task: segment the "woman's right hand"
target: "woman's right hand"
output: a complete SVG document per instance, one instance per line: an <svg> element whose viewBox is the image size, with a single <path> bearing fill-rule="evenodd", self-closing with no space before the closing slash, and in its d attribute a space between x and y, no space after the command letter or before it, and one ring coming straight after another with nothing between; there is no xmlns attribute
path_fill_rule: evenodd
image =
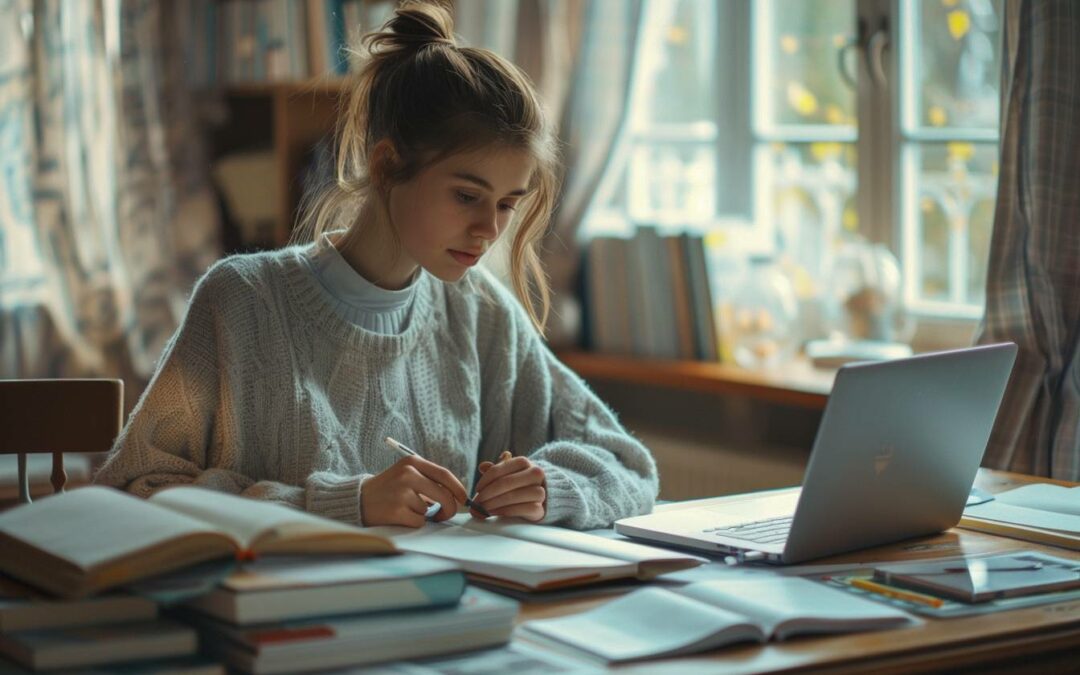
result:
<svg viewBox="0 0 1080 675"><path fill-rule="evenodd" d="M365 480L361 490L362 525L366 526L393 525L420 527L425 523L425 512L431 502L438 502L443 506L435 517L435 521L445 521L457 513L459 504L464 504L467 498L466 490L459 480L447 469L417 456L409 456L401 459L384 471Z"/></svg>

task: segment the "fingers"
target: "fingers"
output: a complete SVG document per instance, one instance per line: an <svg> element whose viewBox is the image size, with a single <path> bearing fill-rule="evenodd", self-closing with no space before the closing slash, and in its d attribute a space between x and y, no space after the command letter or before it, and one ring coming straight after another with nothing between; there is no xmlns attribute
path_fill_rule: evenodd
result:
<svg viewBox="0 0 1080 675"><path fill-rule="evenodd" d="M517 458L508 462L498 465L483 476L478 483L477 496L476 500L486 507L490 501L501 495L524 487L543 485L545 477L543 469L524 458ZM486 479L502 467L517 463L517 460L522 460L521 464L522 468L510 473L505 472L484 484Z"/></svg>
<svg viewBox="0 0 1080 675"><path fill-rule="evenodd" d="M465 500L458 501L450 490L421 473L414 467L407 467L402 479L403 485L433 502L441 502L442 508L436 516L436 520L445 520L456 514L459 504Z"/></svg>
<svg viewBox="0 0 1080 675"><path fill-rule="evenodd" d="M402 459L397 463L412 467L428 479L442 486L452 494L456 502L463 503L468 498L465 488L460 481L454 474L444 467L417 456L411 456Z"/></svg>
<svg viewBox="0 0 1080 675"><path fill-rule="evenodd" d="M541 503L532 502L526 503L516 504L499 509L489 511L493 516L510 517L515 517L534 522L542 520L545 514L545 506Z"/></svg>
<svg viewBox="0 0 1080 675"><path fill-rule="evenodd" d="M490 513L494 514L500 510L513 505L528 503L538 503L543 504L546 498L546 489L540 485L529 485L529 486L507 492L496 497L487 499L482 502L483 507Z"/></svg>
<svg viewBox="0 0 1080 675"><path fill-rule="evenodd" d="M475 488L477 493L481 492L495 480L509 474L522 471L534 465L525 457L518 456L498 463L492 466L482 475Z"/></svg>

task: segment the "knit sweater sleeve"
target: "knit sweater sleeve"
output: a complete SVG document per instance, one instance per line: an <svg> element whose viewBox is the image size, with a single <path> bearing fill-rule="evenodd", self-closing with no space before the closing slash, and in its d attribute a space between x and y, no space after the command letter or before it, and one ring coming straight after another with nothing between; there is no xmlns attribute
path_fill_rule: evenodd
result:
<svg viewBox="0 0 1080 675"><path fill-rule="evenodd" d="M247 497L277 502L350 523L361 523L359 492L360 476L343 476L321 471L310 474L301 486L270 480L255 480L239 470L246 449L234 440L235 414L223 393L228 378L237 376L222 359L222 336L233 327L226 326L221 312L223 289L237 283L225 264L219 263L202 278L194 291L183 322L164 351L152 379L115 443L106 461L94 478L94 482L124 489L143 498L164 487L181 484L201 486Z"/></svg>
<svg viewBox="0 0 1080 675"><path fill-rule="evenodd" d="M584 382L553 355L512 297L506 294L503 301L514 303L509 334L513 344L499 351L512 361L505 365L511 374L510 411L510 445L515 454L525 454L545 471L547 497L544 523L562 525L578 529L609 527L616 519L651 512L658 490L659 480L655 463L649 451L623 428L612 411L594 394Z"/></svg>

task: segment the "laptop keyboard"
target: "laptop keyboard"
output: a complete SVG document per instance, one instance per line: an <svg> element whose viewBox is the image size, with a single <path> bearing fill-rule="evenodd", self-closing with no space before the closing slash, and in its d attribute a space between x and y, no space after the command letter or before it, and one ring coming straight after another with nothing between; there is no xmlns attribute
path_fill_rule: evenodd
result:
<svg viewBox="0 0 1080 675"><path fill-rule="evenodd" d="M760 544L771 544L780 543L786 540L793 520L793 515L784 516L730 526L709 528L703 529L704 533L733 538L741 539Z"/></svg>

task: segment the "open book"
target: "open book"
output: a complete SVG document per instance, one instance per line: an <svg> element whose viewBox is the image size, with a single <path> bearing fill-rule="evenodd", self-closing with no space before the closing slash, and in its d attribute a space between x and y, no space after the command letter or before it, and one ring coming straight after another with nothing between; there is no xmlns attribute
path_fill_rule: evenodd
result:
<svg viewBox="0 0 1080 675"><path fill-rule="evenodd" d="M698 557L556 527L537 525L513 519L479 520L462 513L443 523L430 523L416 530L398 527L375 527L367 530L391 538L399 548L456 561L470 576L479 581L524 591L542 591L623 578L650 579L661 574L697 566L708 561Z"/></svg>
<svg viewBox="0 0 1080 675"><path fill-rule="evenodd" d="M278 553L389 553L397 551L390 541L363 530L280 505L243 498L201 488L179 487L162 490L146 501L111 488L91 486L47 498L0 513L0 571L62 597L83 597L98 591L215 558Z"/></svg>
<svg viewBox="0 0 1080 675"><path fill-rule="evenodd" d="M700 653L738 642L764 642L770 639L782 640L797 634L853 632L898 627L918 622L900 610L862 599L802 578L769 576L700 582L676 589L651 587L639 590L587 612L563 617L528 622L521 627L523 637L570 647L610 663Z"/></svg>
<svg viewBox="0 0 1080 675"><path fill-rule="evenodd" d="M1080 487L1068 488L1051 484L1039 483L1027 485L998 494L993 500L965 508L960 524L964 528L989 532L1012 538L1038 542L1080 551Z"/></svg>

